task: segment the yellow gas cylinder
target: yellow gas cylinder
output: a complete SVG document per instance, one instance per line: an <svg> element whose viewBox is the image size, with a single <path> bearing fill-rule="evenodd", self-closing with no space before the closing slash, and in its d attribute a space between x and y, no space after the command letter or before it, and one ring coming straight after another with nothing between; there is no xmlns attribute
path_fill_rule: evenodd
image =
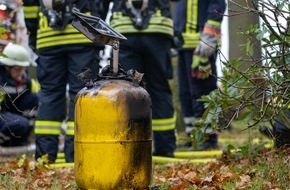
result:
<svg viewBox="0 0 290 190"><path fill-rule="evenodd" d="M96 82L90 87L86 87L79 92L76 99L75 108L75 178L77 186L81 189L95 189L99 190L120 189L146 189L150 184L152 176L152 158L151 101L150 96L144 88L129 80L117 79L110 79L108 80L101 80Z"/></svg>

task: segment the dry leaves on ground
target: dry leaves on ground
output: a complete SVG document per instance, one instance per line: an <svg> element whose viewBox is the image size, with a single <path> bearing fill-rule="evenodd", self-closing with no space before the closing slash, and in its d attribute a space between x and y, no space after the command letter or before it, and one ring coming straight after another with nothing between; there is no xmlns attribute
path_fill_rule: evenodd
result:
<svg viewBox="0 0 290 190"><path fill-rule="evenodd" d="M155 163L154 166L153 185L159 185L160 189L173 190L191 189L212 190L232 189L239 190L257 188L258 183L261 189L272 189L279 190L288 189L284 186L290 181L290 148L286 149L273 150L264 150L258 154L253 156L247 156L236 158L229 154L217 159L217 160L206 164L174 163L170 163L163 165ZM23 156L19 159L14 160L0 164L0 187L8 189L72 189L76 189L74 178L74 170L72 167L52 169L41 167L34 161ZM166 184L166 188L161 188Z"/></svg>

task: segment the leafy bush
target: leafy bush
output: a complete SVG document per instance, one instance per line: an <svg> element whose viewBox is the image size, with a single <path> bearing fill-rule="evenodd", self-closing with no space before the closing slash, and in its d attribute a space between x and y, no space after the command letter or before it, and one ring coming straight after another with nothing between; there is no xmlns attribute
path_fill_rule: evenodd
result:
<svg viewBox="0 0 290 190"><path fill-rule="evenodd" d="M207 109L203 117L203 121L210 122L213 127L217 127L218 120L224 112L231 111L233 114L228 124L235 119L242 120L248 123L248 127L252 127L264 122L272 122L274 118L279 118L290 127L290 119L285 113L289 112L290 98L290 14L290 6L288 0L282 0L278 1L270 0L252 0L253 6L244 6L245 12L251 12L257 14L262 22L261 25L249 26L248 31L241 33L247 37L247 42L245 45L245 50L247 54L247 59L240 60L236 59L230 62L224 62L224 67L222 71L223 76L219 78L222 87L201 98L201 101L204 101ZM255 59L253 55L253 51L257 40L261 42L262 54L259 60Z"/></svg>

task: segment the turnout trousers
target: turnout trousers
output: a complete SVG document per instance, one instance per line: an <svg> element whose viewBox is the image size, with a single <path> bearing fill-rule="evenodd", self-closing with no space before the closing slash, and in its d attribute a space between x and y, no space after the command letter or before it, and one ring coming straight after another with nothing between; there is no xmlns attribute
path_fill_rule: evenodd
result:
<svg viewBox="0 0 290 190"><path fill-rule="evenodd" d="M186 133L190 132L190 127L192 130L192 123L201 118L205 110L204 106L202 102L198 100L204 95L208 95L209 93L217 88L217 73L215 61L216 61L216 54L210 57L209 60L211 64L212 70L212 75L208 78L204 80L192 78L191 73L191 67L194 49L185 49L178 51L178 90L184 122L186 126Z"/></svg>
<svg viewBox="0 0 290 190"><path fill-rule="evenodd" d="M157 34L139 33L141 34L125 34L127 40L120 41L120 47L119 58L120 64L124 66L125 70L134 69L139 72L144 74L143 78L145 81L145 87L150 95L152 102L152 123L154 147L153 155L164 156L172 156L176 147L175 126L175 120L171 89L168 82L168 61L170 61L169 52L171 44L170 38L165 35Z"/></svg>
<svg viewBox="0 0 290 190"><path fill-rule="evenodd" d="M24 111L28 111L28 112L32 111L37 108L38 104L38 98L37 94L29 93L20 94L18 98L14 100L14 105L11 104L9 110L2 110L0 113L0 133L9 139L2 144L0 145L5 146L23 146L28 144L28 139L33 129L33 124L31 124L30 119L32 119L28 116L24 116L23 113Z"/></svg>
<svg viewBox="0 0 290 190"><path fill-rule="evenodd" d="M90 68L95 76L98 73L99 67L97 60L98 50L95 46L87 45L70 45L68 46L60 46L44 49L39 52L37 71L37 77L41 86L39 110L35 125L36 147L36 151L35 155L36 159L48 153L48 160L54 162L56 158L58 150L59 138L63 121L67 121L66 126L65 143L64 148L65 158L67 162L74 162L74 103L76 95L84 86L83 82L78 79L77 75L81 73L84 68ZM67 93L67 83L69 88ZM66 93L69 95L67 99Z"/></svg>
<svg viewBox="0 0 290 190"><path fill-rule="evenodd" d="M32 126L27 118L21 115L5 111L4 111L0 113L0 135L4 135L4 137L9 138L0 145L7 147L14 146L23 146L28 144L28 140L29 136L30 135L33 128L33 126Z"/></svg>

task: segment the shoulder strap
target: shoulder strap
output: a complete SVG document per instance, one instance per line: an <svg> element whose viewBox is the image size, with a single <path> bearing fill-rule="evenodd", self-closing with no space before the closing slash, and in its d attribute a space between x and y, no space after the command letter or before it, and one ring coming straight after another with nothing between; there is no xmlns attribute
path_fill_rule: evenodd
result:
<svg viewBox="0 0 290 190"><path fill-rule="evenodd" d="M69 6L68 11L64 11L66 12L63 14L62 26L64 27L71 21L73 16L72 12L73 4L75 1L76 0L71 0L65 3L67 4L64 6ZM77 0L76 4L75 2L75 7L80 11L87 5L88 1L89 0ZM66 7L65 8L66 10Z"/></svg>

